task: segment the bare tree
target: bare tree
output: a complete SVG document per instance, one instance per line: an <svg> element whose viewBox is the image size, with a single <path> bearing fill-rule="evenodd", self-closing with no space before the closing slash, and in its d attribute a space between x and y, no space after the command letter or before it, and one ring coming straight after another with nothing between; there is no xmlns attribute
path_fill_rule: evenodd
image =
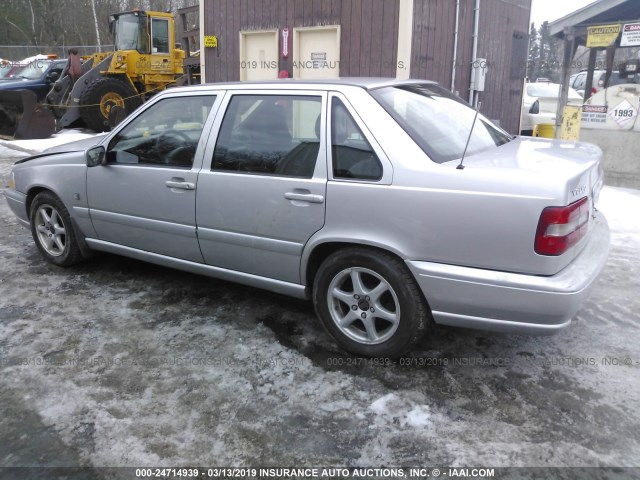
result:
<svg viewBox="0 0 640 480"><path fill-rule="evenodd" d="M102 51L101 50L100 29L98 23L96 12L95 4L95 0L91 0L91 3L94 20L96 32L97 44L98 52Z"/></svg>

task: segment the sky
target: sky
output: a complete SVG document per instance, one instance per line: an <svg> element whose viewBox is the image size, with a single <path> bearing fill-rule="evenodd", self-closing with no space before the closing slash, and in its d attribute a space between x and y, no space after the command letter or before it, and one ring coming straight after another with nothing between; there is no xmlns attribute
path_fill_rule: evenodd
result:
<svg viewBox="0 0 640 480"><path fill-rule="evenodd" d="M531 20L538 27L546 20L550 22L562 17L596 1L594 0L532 0L532 15Z"/></svg>

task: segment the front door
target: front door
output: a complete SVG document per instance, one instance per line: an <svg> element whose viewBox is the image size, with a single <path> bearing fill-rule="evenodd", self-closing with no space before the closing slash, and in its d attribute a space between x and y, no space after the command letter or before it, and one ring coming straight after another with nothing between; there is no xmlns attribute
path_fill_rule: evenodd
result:
<svg viewBox="0 0 640 480"><path fill-rule="evenodd" d="M163 75L172 75L174 70L174 65L172 64L171 51L170 47L172 42L169 20L168 18L163 18L151 17L151 47L150 68L152 74Z"/></svg>
<svg viewBox="0 0 640 480"><path fill-rule="evenodd" d="M204 95L181 96L163 99L155 103L122 128L109 143L107 150L107 165L89 168L87 172L87 193L92 222L100 240L137 249L197 262L203 261L197 241L195 221L195 207L197 176L201 166L205 141L200 141L204 127L216 102L216 94L210 93Z"/></svg>
<svg viewBox="0 0 640 480"><path fill-rule="evenodd" d="M326 93L301 91L297 94L286 95L263 92L242 92L230 96L215 144L208 148L202 171L198 179L197 204L197 224L201 249L206 263L214 266L300 284L300 263L302 250L308 239L324 225L326 185L326 152L324 138Z"/></svg>

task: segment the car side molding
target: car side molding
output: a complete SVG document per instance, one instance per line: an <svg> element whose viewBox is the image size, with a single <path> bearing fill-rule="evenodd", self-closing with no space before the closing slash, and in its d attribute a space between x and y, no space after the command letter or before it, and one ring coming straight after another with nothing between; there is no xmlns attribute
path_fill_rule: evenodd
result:
<svg viewBox="0 0 640 480"><path fill-rule="evenodd" d="M266 290L304 300L309 298L303 285L296 284L246 273L193 262L137 249L87 237L85 240L89 247L95 250L125 256L131 258L156 264L165 267L173 268L218 279L237 283Z"/></svg>

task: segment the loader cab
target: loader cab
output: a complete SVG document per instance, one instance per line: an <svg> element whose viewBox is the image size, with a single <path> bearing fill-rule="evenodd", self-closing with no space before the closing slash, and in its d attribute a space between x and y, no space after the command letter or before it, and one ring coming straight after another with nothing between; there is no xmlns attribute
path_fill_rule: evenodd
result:
<svg viewBox="0 0 640 480"><path fill-rule="evenodd" d="M148 17L145 12L137 11L127 12L112 15L110 19L110 31L114 36L114 41L115 51L122 51L135 50L141 54L150 54L149 50Z"/></svg>
<svg viewBox="0 0 640 480"><path fill-rule="evenodd" d="M170 23L170 14L155 12L133 11L111 15L110 20L110 31L114 36L115 51L129 51L134 50L141 54L152 54L169 55L171 51L172 30Z"/></svg>

